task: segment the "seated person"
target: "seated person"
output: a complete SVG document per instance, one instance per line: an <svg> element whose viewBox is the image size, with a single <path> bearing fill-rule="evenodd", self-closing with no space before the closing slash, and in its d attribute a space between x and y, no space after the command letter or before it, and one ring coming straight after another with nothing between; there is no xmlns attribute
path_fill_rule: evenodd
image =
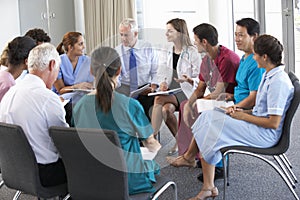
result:
<svg viewBox="0 0 300 200"><path fill-rule="evenodd" d="M0 71L6 70L8 66L8 46L9 45L5 46L1 54L0 59Z"/></svg>
<svg viewBox="0 0 300 200"><path fill-rule="evenodd" d="M117 51L109 47L100 47L93 51L91 58L91 71L95 77L96 81L96 90L80 99L74 108L73 117L72 121L75 127L84 128L96 128L112 130L116 131L120 139L120 142L123 150L128 172L128 178L129 194L133 194L145 192L154 192L155 190L151 183L156 181L155 176L160 170L159 165L153 160L143 160L139 143L139 137L145 146L152 152L156 152L162 147L153 135L153 129L146 116L140 103L136 100L114 91L116 86L118 77L121 72L121 62Z"/></svg>
<svg viewBox="0 0 300 200"><path fill-rule="evenodd" d="M148 96L148 93L155 91L158 85L157 80L157 56L152 46L149 42L142 40L138 39L138 26L136 20L129 18L125 18L119 25L119 29L121 44L116 47L117 52L119 53L122 65L121 73L119 77L118 86L115 91L129 96L131 92L148 84L151 86L147 88L137 96L134 97L140 102L143 107L145 114L151 122L150 114L154 101L154 96Z"/></svg>
<svg viewBox="0 0 300 200"><path fill-rule="evenodd" d="M33 48L30 52L28 58L28 67L29 73L19 83L12 87L10 89L2 99L0 110L0 121L2 122L20 125L23 129L26 136L34 152L38 165L39 174L41 183L43 186L48 187L66 183L66 179L65 168L56 148L50 137L48 130L51 126L62 126L67 127L68 125L65 120L65 112L62 104L58 96L50 90L56 78L59 71L60 62L60 58L54 46L48 43L44 43ZM35 42L31 39L34 46Z"/></svg>
<svg viewBox="0 0 300 200"><path fill-rule="evenodd" d="M182 19L175 18L167 22L167 30L166 34L168 42L172 42L174 44L166 49L164 49L160 52L159 61L158 73L157 75L159 84L165 86L160 88L160 90L165 90L170 89L181 88L183 91L176 94L155 96L151 119L151 122L154 129L154 135L157 135L161 126L163 119L173 135L176 139L177 131L177 119L174 112L179 110L180 103L192 94L193 90L194 80L195 82L200 71L201 55L197 51L197 50L192 44L190 40L186 22ZM173 148L167 153L170 155L177 153L177 141ZM190 82L185 81L185 77L191 77Z"/></svg>
<svg viewBox="0 0 300 200"><path fill-rule="evenodd" d="M231 93L224 93L219 95L218 99L227 100L231 100L233 99L236 106L246 108L252 108L254 105L257 91L264 69L257 68L257 63L253 58L254 52L253 48L254 40L259 36L260 30L259 23L253 19L249 18L244 18L237 21L236 24L235 40L237 44L238 49L245 53L242 58L236 75L237 86L234 89L234 95ZM182 140L181 145L184 151L180 151L180 155L183 155L186 151L186 153L193 152L196 148L196 144L193 140L191 135L190 140ZM182 156L174 160L170 160L171 165L179 167L187 164L186 160ZM215 179L223 178L223 168L221 161L216 168L216 174ZM192 121L193 113L191 112L184 112L185 116L185 122L191 124L195 121L195 117ZM204 179L201 173L197 178L201 181ZM190 131L186 133L191 133L191 129L187 129ZM194 161L188 164L194 164Z"/></svg>
<svg viewBox="0 0 300 200"><path fill-rule="evenodd" d="M260 35L254 42L254 58L257 62L259 68L264 68L266 71L259 86L256 99L255 106L252 111L238 109L235 107L228 109L227 114L216 111L204 111L194 124L192 130L198 147L201 154L201 160L203 175L203 183L202 188L198 195L190 200L214 198L218 195L218 190L214 184L214 170L215 166L222 158L220 149L224 147L236 145L241 146L247 146L263 148L267 148L276 145L281 136L283 124L286 112L293 98L294 88L288 76L285 72L282 63L282 58L283 46L277 39L269 35Z"/></svg>
<svg viewBox="0 0 300 200"><path fill-rule="evenodd" d="M0 71L0 102L5 94L12 86L16 84L15 80L21 75L24 70L27 70L27 60L30 50L36 46L35 42L32 38L25 36L21 37L17 37L10 42L9 43L7 47L7 56L8 62L7 60L8 67L6 70Z"/></svg>
<svg viewBox="0 0 300 200"><path fill-rule="evenodd" d="M85 94L85 92L75 91L73 90L88 89L94 89L93 83L94 79L90 72L90 58L84 54L85 45L84 44L84 39L81 33L77 32L67 32L64 36L62 42L58 45L57 50L60 54L61 62L60 70L56 81L55 81L53 90L61 96L63 100L70 100L69 104L65 105L67 123L71 123L73 105Z"/></svg>
<svg viewBox="0 0 300 200"><path fill-rule="evenodd" d="M179 113L179 117L178 140L179 155L182 155L187 149L190 142L192 138L192 134L189 126L195 119L198 114L196 109L191 109L198 98L208 99L216 99L220 94L224 92L233 93L234 87L236 86L235 75L238 69L240 59L239 59L238 55L224 46L218 44L218 33L215 27L209 24L204 23L197 26L193 29L195 42L199 53L206 53L206 55L203 59L201 64L199 77L200 81L196 89L188 100L189 101L183 101L180 106L181 108ZM189 124L183 123L183 117L189 116L188 120ZM210 93L208 95L204 95L207 87Z"/></svg>
<svg viewBox="0 0 300 200"><path fill-rule="evenodd" d="M25 34L25 36L28 36L35 40L36 44L38 45L46 42L50 43L51 41L51 39L46 32L42 29L38 28L36 28L28 30Z"/></svg>
<svg viewBox="0 0 300 200"><path fill-rule="evenodd" d="M69 32L64 35L62 42L58 45L57 50L59 53L62 61L57 79L54 84L55 88L54 90L58 92L61 95L67 93L73 92L73 89L93 89L93 83L94 77L90 73L90 58L84 54L85 45L84 44L84 39L81 33L77 32Z"/></svg>

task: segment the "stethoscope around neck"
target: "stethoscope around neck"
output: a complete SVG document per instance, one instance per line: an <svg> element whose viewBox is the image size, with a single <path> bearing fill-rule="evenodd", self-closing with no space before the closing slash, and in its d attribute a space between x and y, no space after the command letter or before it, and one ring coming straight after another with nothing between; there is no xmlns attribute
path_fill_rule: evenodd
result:
<svg viewBox="0 0 300 200"><path fill-rule="evenodd" d="M184 48L185 49L181 52L180 56L180 60L181 59L189 60L190 56L188 49L188 47ZM171 54L173 54L173 50L168 52L169 56Z"/></svg>

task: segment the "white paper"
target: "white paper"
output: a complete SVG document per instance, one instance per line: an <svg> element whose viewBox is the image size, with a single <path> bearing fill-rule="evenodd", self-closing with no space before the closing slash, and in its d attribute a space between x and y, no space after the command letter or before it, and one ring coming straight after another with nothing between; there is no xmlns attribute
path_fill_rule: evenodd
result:
<svg viewBox="0 0 300 200"><path fill-rule="evenodd" d="M225 101L210 100L204 99L197 99L196 102L198 113L200 113L207 110L214 110L216 106L217 107L228 107L234 105L234 102L232 101L227 102Z"/></svg>
<svg viewBox="0 0 300 200"><path fill-rule="evenodd" d="M149 85L151 84L146 84L146 85L138 89L131 92L130 93L130 97L134 97L137 96L151 86Z"/></svg>
<svg viewBox="0 0 300 200"><path fill-rule="evenodd" d="M153 160L157 154L158 151L154 152L149 151L146 147L140 147L142 156L143 158L143 160Z"/></svg>
<svg viewBox="0 0 300 200"><path fill-rule="evenodd" d="M165 95L167 95L165 96L178 93L182 91L182 89L180 88L175 88L177 89L173 89L165 91L160 91L152 93L149 93L148 96Z"/></svg>
<svg viewBox="0 0 300 200"><path fill-rule="evenodd" d="M82 92L89 93L95 90L93 89L70 89L72 88L68 89L68 88L64 90L66 90L76 92Z"/></svg>

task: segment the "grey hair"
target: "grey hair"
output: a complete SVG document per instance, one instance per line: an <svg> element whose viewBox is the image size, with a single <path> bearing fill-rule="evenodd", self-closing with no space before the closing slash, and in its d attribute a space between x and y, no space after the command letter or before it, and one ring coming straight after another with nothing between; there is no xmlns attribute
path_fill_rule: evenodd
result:
<svg viewBox="0 0 300 200"><path fill-rule="evenodd" d="M56 69L60 67L61 61L60 57L56 49L52 44L48 43L44 43L37 46L30 51L28 58L28 69L31 70L37 70L42 71L46 69L48 67L51 60L55 60L55 67Z"/></svg>
<svg viewBox="0 0 300 200"><path fill-rule="evenodd" d="M136 20L132 18L126 18L120 23L119 27L120 26L130 27L132 32L138 32L138 26Z"/></svg>

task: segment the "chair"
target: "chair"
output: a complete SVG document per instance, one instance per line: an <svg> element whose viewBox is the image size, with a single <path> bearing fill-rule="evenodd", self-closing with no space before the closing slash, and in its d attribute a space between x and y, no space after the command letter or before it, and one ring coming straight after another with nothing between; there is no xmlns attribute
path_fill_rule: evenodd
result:
<svg viewBox="0 0 300 200"><path fill-rule="evenodd" d="M5 185L10 188L17 190L16 194L15 194L13 200L18 199L22 192L35 196L39 198L50 198L67 194L67 184L65 184L53 187L43 187L40 182L39 173L37 162L33 151L21 127L17 125L9 124L0 122L0 158L2 177Z"/></svg>
<svg viewBox="0 0 300 200"><path fill-rule="evenodd" d="M294 96L290 106L286 114L284 122L282 131L282 135L279 141L275 146L268 148L260 148L241 146L232 146L226 147L221 149L223 165L224 165L224 191L223 195L224 195L223 199L225 199L227 186L229 186L228 177L229 171L229 155L234 153L248 155L258 158L264 161L273 167L276 171L281 177L287 185L290 190L294 195L295 199L300 200L294 189L295 185L298 181L292 170L292 166L284 153L288 150L290 143L290 133L291 123L295 113L298 107L300 99L300 89L299 80L293 72L289 72L289 76L294 87ZM272 161L262 155L269 156L273 156L278 165L277 165ZM225 159L228 154L228 162ZM292 180L291 175L293 178ZM227 162L228 164L227 168Z"/></svg>
<svg viewBox="0 0 300 200"><path fill-rule="evenodd" d="M68 180L69 196L76 200L87 199L91 200L102 199L155 199L170 186L172 186L174 190L174 199L177 199L177 187L175 183L163 177L157 177L157 183L153 185L157 190L157 192L153 194L149 193L143 193L135 195L128 195L128 188L126 168L123 151L121 148L118 135L113 131L97 129L58 127L50 127L49 131L52 138L61 155L63 161L65 165Z"/></svg>

